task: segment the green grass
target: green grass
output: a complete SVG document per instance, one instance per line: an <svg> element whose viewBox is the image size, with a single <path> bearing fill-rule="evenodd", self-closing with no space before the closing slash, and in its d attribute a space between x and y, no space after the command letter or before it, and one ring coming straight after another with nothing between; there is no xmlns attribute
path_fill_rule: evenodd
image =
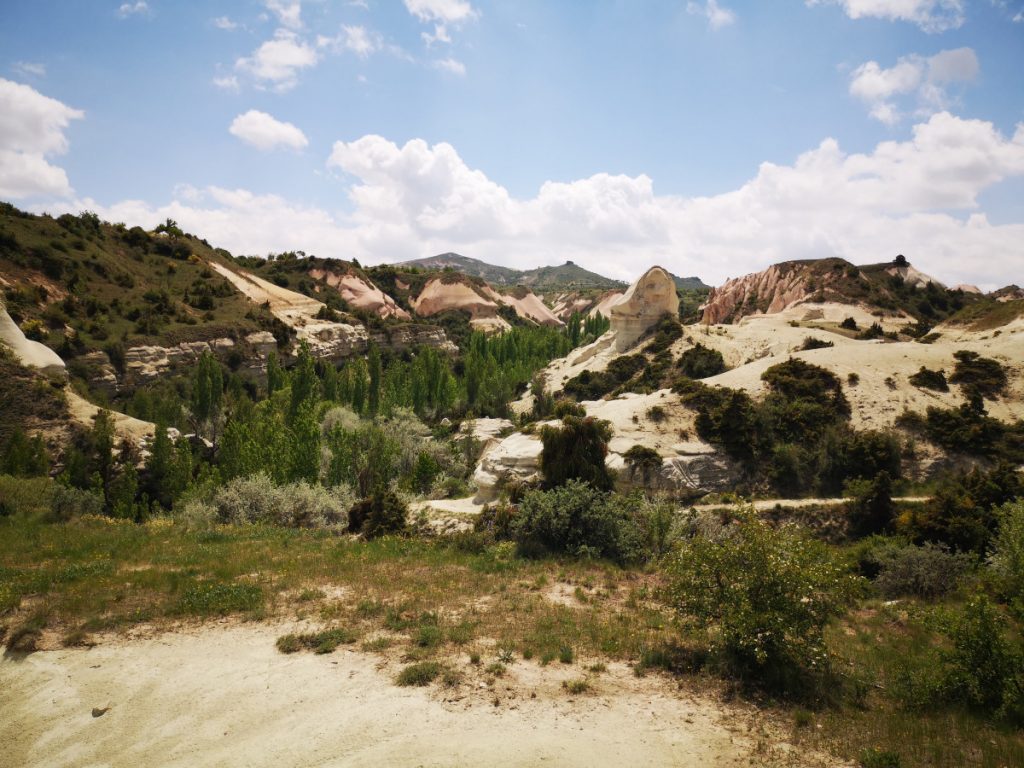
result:
<svg viewBox="0 0 1024 768"><path fill-rule="evenodd" d="M395 683L400 686L416 686L420 687L428 685L445 671L445 667L438 662L427 661L412 664L402 669L396 678Z"/></svg>
<svg viewBox="0 0 1024 768"><path fill-rule="evenodd" d="M276 645L279 651L286 654L294 653L304 649L312 650L318 654L327 654L333 652L339 645L355 643L359 636L349 628L333 628L314 633L292 634L284 635L277 640Z"/></svg>

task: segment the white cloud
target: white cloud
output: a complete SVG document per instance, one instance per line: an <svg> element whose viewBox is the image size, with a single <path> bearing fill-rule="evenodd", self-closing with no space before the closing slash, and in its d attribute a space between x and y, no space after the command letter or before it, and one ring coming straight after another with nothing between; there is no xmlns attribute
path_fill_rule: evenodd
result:
<svg viewBox="0 0 1024 768"><path fill-rule="evenodd" d="M316 43L319 48L330 48L335 51L347 50L354 53L361 58L367 58L373 53L383 48L383 40L379 34L369 31L361 25L343 25L339 34L334 37L319 36Z"/></svg>
<svg viewBox="0 0 1024 768"><path fill-rule="evenodd" d="M691 1L687 3L687 12L692 15L700 15L706 18L710 27L716 30L732 24L736 21L736 14L731 10L721 6L714 0L707 0L703 4Z"/></svg>
<svg viewBox="0 0 1024 768"><path fill-rule="evenodd" d="M407 10L423 22L461 23L475 18L480 14L468 0L404 0Z"/></svg>
<svg viewBox="0 0 1024 768"><path fill-rule="evenodd" d="M266 0L265 5L277 18L280 24L290 29L297 30L302 28L301 13L301 2L298 0Z"/></svg>
<svg viewBox="0 0 1024 768"><path fill-rule="evenodd" d="M481 171L468 167L452 146L413 140L401 146L376 135L335 144L327 164L349 181L350 214L338 216L275 196L215 188L179 193L178 199L160 208L131 200L105 209L91 200L68 203L68 210L94 209L107 218L150 227L167 217L238 254L300 249L322 256L356 257L365 263L399 260L452 250L500 264L521 267L572 260L609 275L630 279L655 262L679 274L697 274L714 283L788 259L838 256L860 263L878 262L902 252L921 269L952 284L966 282L994 288L1024 272L1024 222L994 226L977 207L980 193L1006 178L1024 176L1024 124L1008 139L990 123L941 113L915 126L910 141L881 143L867 154L846 154L832 138L798 157L792 165L762 164L753 178L735 191L707 197L658 196L650 177L601 174L570 182L546 182L534 196L519 200Z"/></svg>
<svg viewBox="0 0 1024 768"><path fill-rule="evenodd" d="M236 70L250 74L258 81L271 86L277 91L288 91L296 85L298 73L303 69L314 66L319 59L316 50L298 38L296 34L286 29L277 29L273 38L261 44L251 56L237 59L235 66Z"/></svg>
<svg viewBox="0 0 1024 768"><path fill-rule="evenodd" d="M47 71L44 63L19 61L13 64L11 68L15 72L25 77L45 77Z"/></svg>
<svg viewBox="0 0 1024 768"><path fill-rule="evenodd" d="M65 132L71 120L84 118L84 112L69 107L61 102L43 95L31 87L0 78L0 197L17 199L38 196L66 196L72 192L66 173L62 168L50 164L46 157L67 152L68 144Z"/></svg>
<svg viewBox="0 0 1024 768"><path fill-rule="evenodd" d="M227 75L223 76L215 77L212 82L217 87L223 90L236 92L240 90L240 84L238 78L234 75Z"/></svg>
<svg viewBox="0 0 1024 768"><path fill-rule="evenodd" d="M948 108L952 104L949 87L974 81L980 70L977 57L971 47L943 51L931 57L912 55L901 57L893 67L886 69L874 61L865 62L852 72L849 92L868 106L871 116L889 125L897 124L903 116L897 102L898 97L914 97L916 116L923 117Z"/></svg>
<svg viewBox="0 0 1024 768"><path fill-rule="evenodd" d="M279 121L267 113L255 110L250 110L234 118L229 128L229 132L248 144L262 150L268 150L283 147L299 150L308 146L308 140L304 133L292 123Z"/></svg>
<svg viewBox="0 0 1024 768"><path fill-rule="evenodd" d="M229 31L234 30L238 27L238 24L226 16L223 16L212 19L211 23L218 29Z"/></svg>
<svg viewBox="0 0 1024 768"><path fill-rule="evenodd" d="M841 6L850 19L877 18L893 21L899 20L914 23L926 32L937 33L960 27L965 21L964 0L805 0L808 6L832 4Z"/></svg>
<svg viewBox="0 0 1024 768"><path fill-rule="evenodd" d="M445 24L441 23L437 23L434 27L434 33L422 32L421 36L428 48L437 43L451 44L452 40Z"/></svg>
<svg viewBox="0 0 1024 768"><path fill-rule="evenodd" d="M150 10L148 4L143 0L139 0L136 2L126 2L119 6L118 11L118 17L125 18L135 15L147 14Z"/></svg>
<svg viewBox="0 0 1024 768"><path fill-rule="evenodd" d="M438 69L460 76L465 76L466 72L466 67L462 62L450 57L434 61L434 66Z"/></svg>

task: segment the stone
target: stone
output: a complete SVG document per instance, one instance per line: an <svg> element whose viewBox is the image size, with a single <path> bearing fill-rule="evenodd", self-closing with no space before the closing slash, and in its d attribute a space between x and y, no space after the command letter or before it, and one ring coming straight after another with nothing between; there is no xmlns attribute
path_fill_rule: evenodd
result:
<svg viewBox="0 0 1024 768"><path fill-rule="evenodd" d="M510 480L514 479L523 482L532 482L540 479L540 455L543 447L539 436L517 432L501 440L493 439L486 445L473 477L477 490L475 501L479 503L486 503L497 499L500 488Z"/></svg>
<svg viewBox="0 0 1024 768"><path fill-rule="evenodd" d="M63 380L67 378L65 363L56 352L39 342L27 339L21 329L13 320L7 312L4 306L0 303L0 340L10 348L16 358L22 365L40 370L46 376L54 379Z"/></svg>
<svg viewBox="0 0 1024 768"><path fill-rule="evenodd" d="M665 314L677 317L679 301L674 280L668 272L660 267L655 266L650 269L634 283L620 299L609 308L611 329L615 334L615 346L618 351L625 351L636 343L639 338Z"/></svg>

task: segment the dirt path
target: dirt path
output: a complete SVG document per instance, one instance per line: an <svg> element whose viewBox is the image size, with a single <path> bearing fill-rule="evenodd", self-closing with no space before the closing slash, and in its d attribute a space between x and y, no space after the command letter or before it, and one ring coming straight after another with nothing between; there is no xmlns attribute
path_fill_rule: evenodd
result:
<svg viewBox="0 0 1024 768"><path fill-rule="evenodd" d="M772 510L777 506L788 509L799 509L813 507L826 507L839 506L851 502L850 498L837 497L833 498L774 499L765 499L748 502L743 504L752 503L754 509L758 511ZM691 507L699 511L703 511L736 507L735 503L722 503L699 504ZM893 497L894 502L919 503L928 501L931 497L923 496Z"/></svg>
<svg viewBox="0 0 1024 768"><path fill-rule="evenodd" d="M578 666L542 668L534 662L518 661L491 688L473 676L457 688L397 688L391 681L400 664L346 649L324 656L308 654L280 655L273 646L282 629L264 625L218 627L133 640L114 640L94 648L39 652L19 660L0 660L0 751L6 764L22 766L490 766L664 766L819 765L772 737L764 716L748 706L722 704L707 696L683 693L659 677L636 678L625 665L614 665L594 680L594 693L574 697L561 689L560 680L583 674ZM96 718L92 708L108 708Z"/></svg>

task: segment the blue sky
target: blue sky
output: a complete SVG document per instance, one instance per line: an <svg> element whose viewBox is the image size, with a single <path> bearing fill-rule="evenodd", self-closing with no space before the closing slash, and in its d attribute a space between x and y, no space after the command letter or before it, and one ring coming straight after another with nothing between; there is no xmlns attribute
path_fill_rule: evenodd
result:
<svg viewBox="0 0 1024 768"><path fill-rule="evenodd" d="M1024 0L841 0L614 2L438 0L251 0L239 2L59 2L6 0L0 12L0 197L36 211L95 210L106 218L151 226L167 216L233 252L262 254L292 248L369 263L407 259L449 250L507 265L527 267L570 259L617 277L633 277L654 262L716 282L784 259L839 255L861 263L889 259L899 252L944 281L996 286L1024 280L1024 108Z"/></svg>

